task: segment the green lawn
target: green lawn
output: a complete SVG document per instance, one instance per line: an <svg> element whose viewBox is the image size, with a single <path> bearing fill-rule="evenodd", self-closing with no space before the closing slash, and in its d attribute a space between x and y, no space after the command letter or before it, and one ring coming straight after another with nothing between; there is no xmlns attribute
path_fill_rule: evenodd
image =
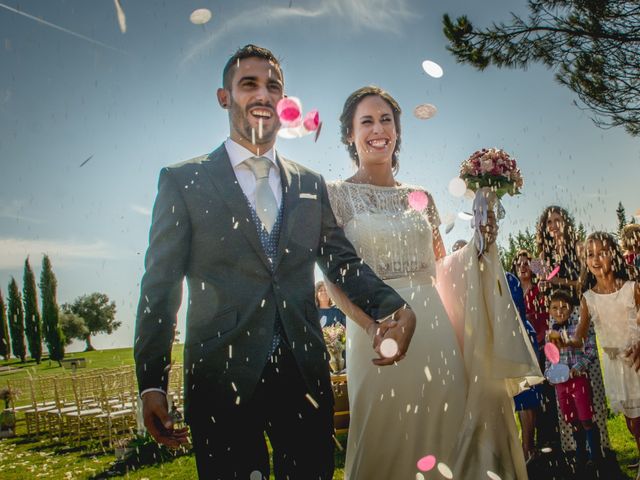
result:
<svg viewBox="0 0 640 480"><path fill-rule="evenodd" d="M25 435L25 427L23 422L18 428L18 437L11 439L0 439L0 479L5 480L22 480L26 478L61 479L91 479L110 469L115 460L114 451L105 451L98 445L84 442L81 448L71 448L66 444L56 441L28 439ZM109 478L148 479L164 478L171 479L196 479L195 459L192 455L178 457L170 462L144 467L121 476L109 476ZM91 369L110 368L125 365L134 365L132 348L116 349L68 354L65 358L85 357L87 367L78 371L85 372ZM30 375L43 375L72 374L71 370L66 370L45 359L39 366L30 360L21 365L20 360L0 361L0 367L9 366L13 368L8 371L0 371L0 388L6 385L6 379L26 378ZM336 451L336 462L337 466L335 479L343 479L344 452ZM183 354L182 345L176 345L172 354L173 361L182 363ZM22 404L28 401L28 393L23 391L17 404ZM346 446L346 435L340 435L338 440Z"/></svg>
<svg viewBox="0 0 640 480"><path fill-rule="evenodd" d="M24 437L24 422L18 430L19 436L13 439L0 440L0 477L4 480L21 480L25 478L62 479L82 479L101 478L100 474L109 470L115 459L112 451L107 452L98 446L84 443L81 448L72 448L58 441L36 440ZM109 476L109 478L148 479L162 478L173 479L191 479L196 477L195 462L192 455L177 457L170 462L144 467L120 476ZM624 472L633 477L635 472L625 468L635 457L637 453L634 442L626 427L624 418L619 415L608 420L609 435ZM84 371L99 368L111 368L116 366L133 364L132 348L117 349L69 354L67 358L82 357L86 359L87 367ZM39 365L29 361L23 364L15 360L0 363L0 367L11 366L13 370L0 372L0 388L6 384L6 379L26 377L30 375L48 375L64 373L70 375L72 371L62 369L54 362L44 361ZM343 480L344 452L336 449L336 473L334 479ZM173 354L174 361L182 363L182 345L176 345ZM346 445L346 436L341 434L338 438L342 445ZM26 392L22 392L20 404L27 400Z"/></svg>

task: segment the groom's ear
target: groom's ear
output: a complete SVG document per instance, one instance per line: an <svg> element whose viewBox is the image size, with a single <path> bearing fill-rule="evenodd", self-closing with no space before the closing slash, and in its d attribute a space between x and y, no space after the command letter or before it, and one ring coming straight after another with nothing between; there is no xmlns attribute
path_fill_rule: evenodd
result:
<svg viewBox="0 0 640 480"><path fill-rule="evenodd" d="M230 102L230 92L227 90L223 88L218 88L217 93L217 98L220 106L224 109L228 109Z"/></svg>

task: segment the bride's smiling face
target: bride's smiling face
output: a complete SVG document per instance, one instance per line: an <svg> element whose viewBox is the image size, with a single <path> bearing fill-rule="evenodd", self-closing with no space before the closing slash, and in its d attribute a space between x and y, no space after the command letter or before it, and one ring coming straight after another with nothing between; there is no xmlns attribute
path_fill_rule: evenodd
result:
<svg viewBox="0 0 640 480"><path fill-rule="evenodd" d="M383 99L376 95L368 95L359 102L354 115L352 130L349 140L355 144L361 168L372 165L388 164L391 169L393 153L396 145L397 135L393 112L391 106Z"/></svg>

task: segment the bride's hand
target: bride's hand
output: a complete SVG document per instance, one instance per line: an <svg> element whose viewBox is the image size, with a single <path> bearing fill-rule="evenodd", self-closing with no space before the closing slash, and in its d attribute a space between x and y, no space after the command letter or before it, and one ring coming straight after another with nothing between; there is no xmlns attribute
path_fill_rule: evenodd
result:
<svg viewBox="0 0 640 480"><path fill-rule="evenodd" d="M416 326L416 318L414 312L409 308L403 308L395 313L393 319L379 324L374 339L374 350L381 356L371 361L376 365L381 366L390 365L403 359L407 352ZM397 350L396 354L390 357L385 357L380 350L381 341L388 339L394 340L397 346Z"/></svg>

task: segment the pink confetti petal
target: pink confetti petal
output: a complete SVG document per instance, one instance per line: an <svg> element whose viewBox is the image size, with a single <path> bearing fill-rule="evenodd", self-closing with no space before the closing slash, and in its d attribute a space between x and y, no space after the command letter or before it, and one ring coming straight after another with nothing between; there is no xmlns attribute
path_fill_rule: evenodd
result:
<svg viewBox="0 0 640 480"><path fill-rule="evenodd" d="M555 344L550 342L545 344L544 348L544 352L548 360L553 364L559 363L560 358L560 354L559 350Z"/></svg>
<svg viewBox="0 0 640 480"><path fill-rule="evenodd" d="M319 126L320 122L319 115L318 111L315 109L310 111L305 115L303 123L306 129L311 132L315 131Z"/></svg>
<svg viewBox="0 0 640 480"><path fill-rule="evenodd" d="M295 97L285 97L280 100L277 105L276 108L277 113L282 123L287 124L291 123L297 120L301 117L301 113L302 109L300 100Z"/></svg>
<svg viewBox="0 0 640 480"><path fill-rule="evenodd" d="M560 265L557 265L549 274L546 279L548 281L549 281L557 275L560 270Z"/></svg>
<svg viewBox="0 0 640 480"><path fill-rule="evenodd" d="M428 197L425 192L421 191L413 191L408 194L408 202L410 207L416 211L420 211L424 210L427 206L429 201Z"/></svg>
<svg viewBox="0 0 640 480"><path fill-rule="evenodd" d="M432 470L436 464L436 460L435 456L432 455L428 455L418 460L417 465L417 467L420 471L425 472Z"/></svg>

